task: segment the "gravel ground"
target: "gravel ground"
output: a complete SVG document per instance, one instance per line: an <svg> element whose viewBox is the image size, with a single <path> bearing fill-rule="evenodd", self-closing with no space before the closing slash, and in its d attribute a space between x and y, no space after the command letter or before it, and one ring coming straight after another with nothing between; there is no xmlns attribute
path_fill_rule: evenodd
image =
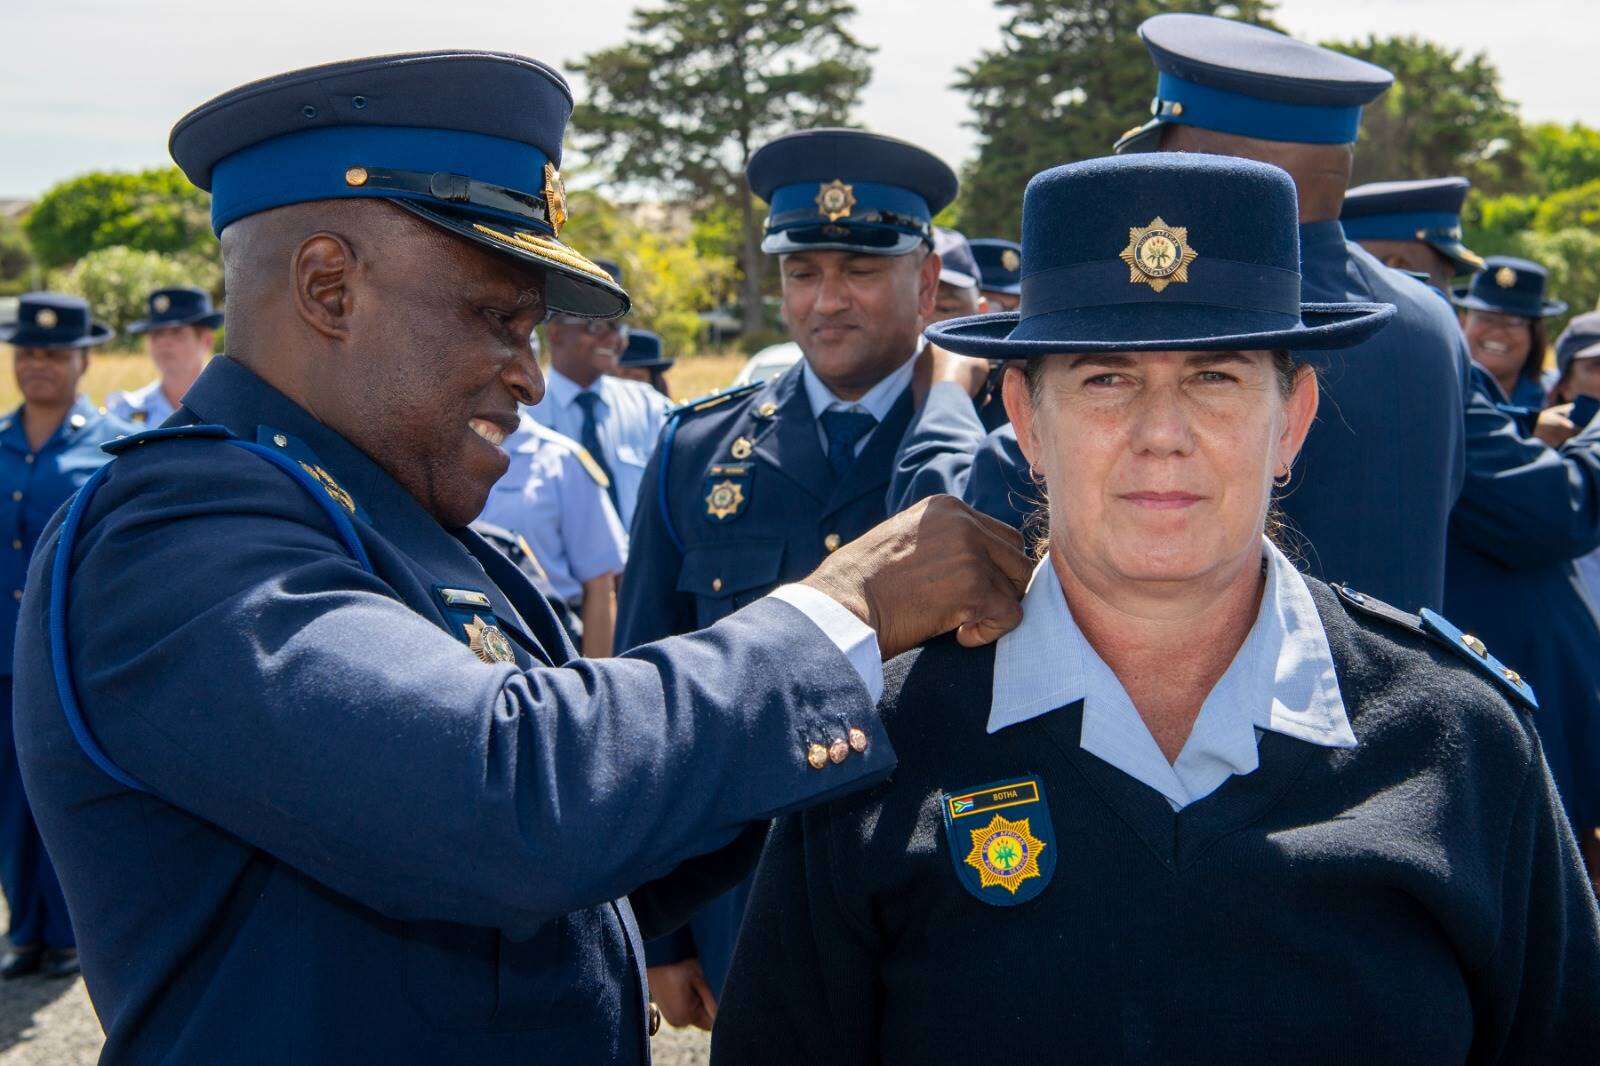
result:
<svg viewBox="0 0 1600 1066"><path fill-rule="evenodd" d="M91 1066L96 1062L102 1042L101 1030L80 979L69 982L24 978L0 984L0 1066ZM676 1030L664 1027L653 1042L654 1066L705 1066L708 1060L708 1035L695 1030ZM0 898L0 929L9 923L4 901Z"/></svg>

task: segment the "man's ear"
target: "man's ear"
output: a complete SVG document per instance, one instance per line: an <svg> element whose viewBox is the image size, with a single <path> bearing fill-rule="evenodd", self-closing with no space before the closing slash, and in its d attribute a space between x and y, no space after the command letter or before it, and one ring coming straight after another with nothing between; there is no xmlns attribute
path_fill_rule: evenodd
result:
<svg viewBox="0 0 1600 1066"><path fill-rule="evenodd" d="M353 309L352 279L359 268L354 251L344 237L323 230L305 239L296 250L293 261L293 293L296 309L302 319L315 330L331 339L346 340L349 334L349 322Z"/></svg>
<svg viewBox="0 0 1600 1066"><path fill-rule="evenodd" d="M936 252L931 252L923 259L918 276L918 311L923 322L930 321L935 313L938 292L939 278L942 260Z"/></svg>

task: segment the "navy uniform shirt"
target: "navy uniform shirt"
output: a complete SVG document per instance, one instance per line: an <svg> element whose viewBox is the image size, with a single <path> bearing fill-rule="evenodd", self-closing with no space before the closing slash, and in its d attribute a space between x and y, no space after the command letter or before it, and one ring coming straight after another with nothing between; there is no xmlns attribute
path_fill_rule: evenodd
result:
<svg viewBox="0 0 1600 1066"><path fill-rule="evenodd" d="M578 660L547 606L514 565L469 530L447 530L362 452L231 358L212 360L177 418L221 427L299 462L324 486L325 500L273 463L220 439L131 438L86 510L71 558L65 634L88 739L76 735L56 690L46 626L59 517L39 543L17 636L16 733L25 782L74 918L86 981L107 1036L106 1062L508 1062L643 1063L648 1057L640 933L670 930L701 899L743 875L748 860L717 866L754 823L883 776L894 761L861 669L807 612L775 597L708 630L601 661ZM862 730L859 749L812 769L808 745L845 740L847 725ZM372 566L361 566L327 511L337 507ZM90 761L95 747L142 791Z"/></svg>
<svg viewBox="0 0 1600 1066"><path fill-rule="evenodd" d="M806 368L803 362L760 388L682 408L651 463L630 536L629 557L621 585L616 646L626 648L709 625L787 581L809 574L833 550L883 521L892 462L910 415L910 391L903 386L842 480L831 475L806 385ZM650 948L652 965L698 956L714 988L721 986L744 905L743 885L698 914L690 931Z"/></svg>
<svg viewBox="0 0 1600 1066"><path fill-rule="evenodd" d="M52 514L110 457L99 448L103 443L136 431L130 424L98 412L86 399L79 397L56 432L34 453L26 436L21 408L0 419L0 537L4 537L3 561L0 565L0 642L0 674L11 676L19 605L22 599L31 555Z"/></svg>
<svg viewBox="0 0 1600 1066"><path fill-rule="evenodd" d="M1582 587L1573 560L1600 546L1600 419L1554 450L1523 431L1502 408L1503 393L1487 373L1475 367L1467 412L1468 462L1466 483L1451 518L1448 547L1447 614L1529 681L1540 701L1535 719L1545 752L1571 823L1580 830L1600 825L1600 622Z"/></svg>

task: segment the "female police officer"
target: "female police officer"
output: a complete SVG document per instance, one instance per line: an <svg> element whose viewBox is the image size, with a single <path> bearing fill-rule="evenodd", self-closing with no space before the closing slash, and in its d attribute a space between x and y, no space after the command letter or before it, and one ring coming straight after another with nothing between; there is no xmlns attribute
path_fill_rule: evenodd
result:
<svg viewBox="0 0 1600 1066"><path fill-rule="evenodd" d="M1547 342L1542 319L1564 313L1568 305L1561 301L1544 298L1548 271L1533 261L1509 257L1489 257L1483 269L1473 275L1469 287L1456 292L1452 300L1463 312L1463 327L1474 361L1490 373L1511 403L1535 410L1543 406L1544 392L1541 377Z"/></svg>
<svg viewBox="0 0 1600 1066"><path fill-rule="evenodd" d="M1302 576L1264 535L1273 479L1288 469L1317 409L1316 377L1288 352L1351 344L1386 321L1386 305L1300 305L1295 193L1285 173L1255 162L1178 154L1094 160L1037 175L1025 194L1021 312L959 319L929 329L930 341L959 353L1031 360L1006 372L1006 407L1049 500L1049 547L1024 601L1024 623L989 654L935 641L891 664L883 707L902 760L891 783L777 824L762 863L714 1036L713 1057L736 1063L1220 1062L1259 1063L1557 1061L1600 1040L1600 926L1526 712L1527 690L1435 614L1419 618Z"/></svg>
<svg viewBox="0 0 1600 1066"><path fill-rule="evenodd" d="M113 330L93 320L83 299L50 293L31 293L20 297L17 322L0 324L0 340L13 346L15 380L24 398L21 407L0 419L0 521L9 535L2 564L7 591L0 598L0 725L0 882L11 910L10 950L0 962L0 978L42 972L51 977L77 972L75 942L62 894L24 795L11 729L12 648L26 570L34 544L51 515L108 457L98 446L132 429L127 423L98 413L76 390L88 362L88 349L112 338Z"/></svg>

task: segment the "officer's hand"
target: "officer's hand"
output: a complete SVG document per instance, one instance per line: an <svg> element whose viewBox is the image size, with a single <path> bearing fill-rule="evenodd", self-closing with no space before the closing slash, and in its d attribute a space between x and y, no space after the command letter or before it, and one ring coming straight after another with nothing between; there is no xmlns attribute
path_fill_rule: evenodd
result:
<svg viewBox="0 0 1600 1066"><path fill-rule="evenodd" d="M886 660L954 628L961 644L971 647L990 643L1021 622L1020 600L1034 567L1024 553L1021 534L1011 527L976 512L952 496L928 497L834 552L804 583L820 590L857 614L876 631L882 656Z"/></svg>
<svg viewBox="0 0 1600 1066"><path fill-rule="evenodd" d="M990 373L990 365L987 359L968 357L949 352L928 343L917 358L911 384L914 406L920 409L932 385L944 381L954 382L964 389L970 398L978 395Z"/></svg>
<svg viewBox="0 0 1600 1066"><path fill-rule="evenodd" d="M1544 443L1552 448L1559 447L1576 434L1580 428L1569 420L1573 405L1569 403L1545 409L1540 412L1534 431L1535 436Z"/></svg>
<svg viewBox="0 0 1600 1066"><path fill-rule="evenodd" d="M650 996L660 1009L662 1017L667 1023L676 1027L692 1026L704 1030L710 1030L717 1012L716 1000L704 976L699 960L692 958L679 962L646 968Z"/></svg>

